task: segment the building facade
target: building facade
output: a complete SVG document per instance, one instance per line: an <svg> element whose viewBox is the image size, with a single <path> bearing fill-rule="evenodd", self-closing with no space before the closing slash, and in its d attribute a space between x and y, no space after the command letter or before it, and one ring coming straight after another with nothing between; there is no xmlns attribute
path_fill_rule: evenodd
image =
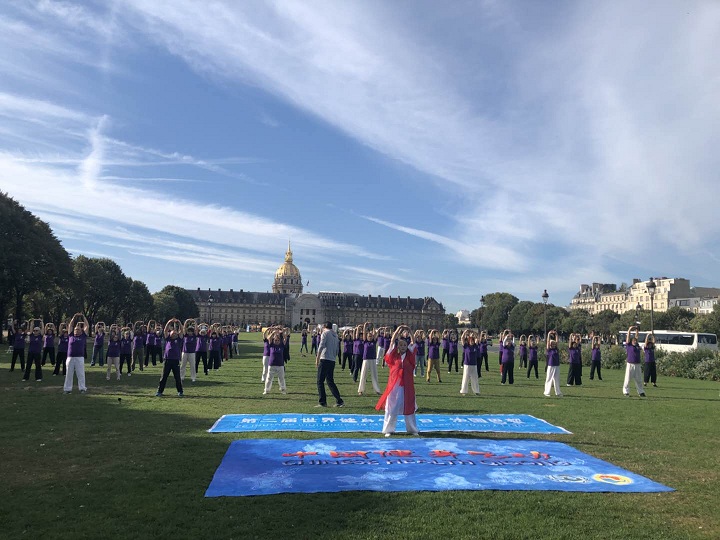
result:
<svg viewBox="0 0 720 540"><path fill-rule="evenodd" d="M265 326L280 324L294 328L313 326L330 320L341 326L353 326L370 321L376 327L406 324L412 328L444 328L445 309L442 304L431 297L418 298L364 295L339 292L321 292L317 294L303 293L301 274L293 262L290 244L283 263L277 270L271 292L250 292L241 290L187 290L193 297L199 309L199 320L241 326Z"/></svg>
<svg viewBox="0 0 720 540"><path fill-rule="evenodd" d="M620 314L636 309L638 305L645 310L651 310L651 298L647 286L650 280L644 281L635 278L631 286L624 288L619 288L612 284L605 284L595 283L591 286L585 284L581 285L580 291L572 298L569 309L584 309L592 314L596 314L607 309ZM656 289L652 302L652 306L655 311L663 312L672 307L675 300L694 296L689 280L682 278L672 278L662 277L653 279L656 285Z"/></svg>

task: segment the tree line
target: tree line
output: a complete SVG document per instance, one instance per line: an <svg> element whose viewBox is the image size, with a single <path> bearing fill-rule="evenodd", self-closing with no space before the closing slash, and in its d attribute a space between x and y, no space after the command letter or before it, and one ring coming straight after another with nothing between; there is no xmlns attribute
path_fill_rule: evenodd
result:
<svg viewBox="0 0 720 540"><path fill-rule="evenodd" d="M0 315L22 321L31 316L57 323L67 319L69 314L82 311L91 322L104 321L108 323L155 319L167 320L173 317L184 319L197 317L200 311L193 298L185 289L170 284L152 295L145 283L127 276L116 262L108 258L93 258L82 255L72 258L52 231L48 224L34 215L5 193L0 192Z"/></svg>
<svg viewBox="0 0 720 540"><path fill-rule="evenodd" d="M540 302L521 301L510 293L504 292L495 292L484 296L484 305L472 311L470 316L471 324L495 334L509 327L515 334L531 334L542 335L547 321L547 330L556 329L563 334L568 335L572 333L588 334L592 332L605 336L617 335L640 320L640 328L649 330L651 326L651 310L628 311L621 315L611 310L604 310L594 315L586 310L571 310L550 304L546 305ZM714 333L720 335L720 304L714 307L714 311L709 314L696 314L679 307L673 307L663 312L654 312L652 316L654 329L660 329Z"/></svg>

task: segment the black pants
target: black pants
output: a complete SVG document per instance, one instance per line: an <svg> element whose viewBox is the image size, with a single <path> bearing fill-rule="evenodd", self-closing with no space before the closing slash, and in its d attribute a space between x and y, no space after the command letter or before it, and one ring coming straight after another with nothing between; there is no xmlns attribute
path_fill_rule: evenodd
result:
<svg viewBox="0 0 720 540"><path fill-rule="evenodd" d="M536 359L535 361L531 361L528 366L527 373L527 378L530 378L531 371L534 369L536 379L538 379L538 362Z"/></svg>
<svg viewBox="0 0 720 540"><path fill-rule="evenodd" d="M458 372L458 355L457 350L456 352L450 353L448 355L448 373L450 373L453 365L453 361L455 364L455 371Z"/></svg>
<svg viewBox="0 0 720 540"><path fill-rule="evenodd" d="M30 371L33 363L35 363L35 380L42 380L41 357L41 353L28 352L26 366L23 379L25 380L29 379Z"/></svg>
<svg viewBox="0 0 720 540"><path fill-rule="evenodd" d="M353 382L357 382L360 370L363 362L362 355L358 354L353 354L353 359L352 357L353 362L351 372L352 370Z"/></svg>
<svg viewBox="0 0 720 540"><path fill-rule="evenodd" d="M204 372L207 376L208 372L207 357L207 352L205 351L197 351L196 354L196 361L195 359L196 367L196 374L198 371L199 366L201 359L203 366Z"/></svg>
<svg viewBox="0 0 720 540"><path fill-rule="evenodd" d="M343 355L342 360L341 367L344 371L346 364L349 360L349 364L351 367L353 363L352 358L352 353L346 352Z"/></svg>
<svg viewBox="0 0 720 540"><path fill-rule="evenodd" d="M148 366L151 350L153 349L153 345L146 344L145 348L144 363L145 366Z"/></svg>
<svg viewBox="0 0 720 540"><path fill-rule="evenodd" d="M317 353L317 344L312 342L311 351L312 354Z"/></svg>
<svg viewBox="0 0 720 540"><path fill-rule="evenodd" d="M485 371L489 371L488 360L488 356L487 352L482 352L484 353L481 353L479 358L478 365L479 367L482 366L484 359Z"/></svg>
<svg viewBox="0 0 720 540"><path fill-rule="evenodd" d="M46 360L48 356L50 357L50 361L53 366L55 362L55 351L54 347L44 347L43 349L42 360L41 364L44 366L46 364Z"/></svg>
<svg viewBox="0 0 720 540"><path fill-rule="evenodd" d="M338 389L334 381L334 376L335 362L328 360L321 360L317 372L317 385L319 397L319 403L325 407L327 404L327 398L325 388L325 383L326 383L338 405L343 403L343 402Z"/></svg>
<svg viewBox="0 0 720 540"><path fill-rule="evenodd" d="M124 353L126 354L120 354L120 373L122 373L124 363L127 363L127 373L130 373L131 371L132 354L128 353Z"/></svg>
<svg viewBox="0 0 720 540"><path fill-rule="evenodd" d="M52 375L58 375L62 365L62 374L66 376L66 366L67 352L58 351L55 360L55 367Z"/></svg>
<svg viewBox="0 0 720 540"><path fill-rule="evenodd" d="M159 357L161 364L162 362L162 350L161 346L151 345L146 346L145 366L149 365L148 364L148 358L151 362L154 367L156 364L156 357L160 356Z"/></svg>
<svg viewBox="0 0 720 540"><path fill-rule="evenodd" d="M528 365L527 355L521 355L520 358L520 362L519 366L520 368L525 367L529 366Z"/></svg>
<svg viewBox="0 0 720 540"><path fill-rule="evenodd" d="M300 352L301 354L303 351L304 350L307 354L308 350L307 343L305 342L303 343L301 343Z"/></svg>
<svg viewBox="0 0 720 540"><path fill-rule="evenodd" d="M170 372L172 371L176 384L176 388L179 393L183 392L182 382L180 376L180 368L178 359L166 359L164 363L163 374L158 387L158 392L162 394L165 388Z"/></svg>
<svg viewBox="0 0 720 540"><path fill-rule="evenodd" d="M446 358L448 358L449 352L449 350L445 348L443 348L442 351L441 359L441 363L445 363Z"/></svg>
<svg viewBox="0 0 720 540"><path fill-rule="evenodd" d="M590 381L591 380L595 379L594 378L595 371L597 370L597 375L599 380L602 380L601 373L601 362L597 361L591 363Z"/></svg>
<svg viewBox="0 0 720 540"><path fill-rule="evenodd" d="M657 377L656 372L656 362L648 362L644 364L644 382L646 383L651 382L652 384L656 384Z"/></svg>
<svg viewBox="0 0 720 540"><path fill-rule="evenodd" d="M582 385L582 364L569 364L569 369L567 381L567 385L574 385L578 386Z"/></svg>
<svg viewBox="0 0 720 540"><path fill-rule="evenodd" d="M218 370L221 366L221 359L219 350L213 350L209 352L209 369L213 369Z"/></svg>
<svg viewBox="0 0 720 540"><path fill-rule="evenodd" d="M502 384L506 384L506 379L509 384L514 384L514 361L510 361L502 364L502 376L501 380Z"/></svg>
<svg viewBox="0 0 720 540"><path fill-rule="evenodd" d="M22 370L26 369L25 368L25 348L20 349L14 348L11 361L11 366L10 371L14 371L15 365L18 358L20 359L20 365Z"/></svg>
<svg viewBox="0 0 720 540"><path fill-rule="evenodd" d="M479 378L481 378L482 377L481 373L482 369L482 365L480 361L479 360L476 366L478 377Z"/></svg>

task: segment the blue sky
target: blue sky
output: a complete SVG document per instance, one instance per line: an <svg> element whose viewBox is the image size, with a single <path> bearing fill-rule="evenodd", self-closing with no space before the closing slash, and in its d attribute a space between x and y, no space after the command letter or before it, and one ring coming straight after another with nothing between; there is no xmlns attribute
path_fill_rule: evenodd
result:
<svg viewBox="0 0 720 540"><path fill-rule="evenodd" d="M718 286L720 220L715 219L720 192L720 4L716 2L603 2L459 1L255 2L174 0L82 2L6 1L0 7L0 188L50 223L70 253L113 257L128 275L147 283L152 292L169 283L190 287L268 291L289 239L308 290L436 297L450 312L477 307L480 295L501 290L535 302L546 288L553 304L566 305L581 283L630 281L651 276L688 277L695 286Z"/></svg>

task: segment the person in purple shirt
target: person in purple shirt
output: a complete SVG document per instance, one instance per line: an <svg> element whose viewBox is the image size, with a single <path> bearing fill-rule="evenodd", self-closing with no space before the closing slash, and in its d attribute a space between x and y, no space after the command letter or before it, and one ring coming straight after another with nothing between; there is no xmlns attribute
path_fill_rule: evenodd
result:
<svg viewBox="0 0 720 540"><path fill-rule="evenodd" d="M110 381L112 368L114 365L117 380L120 380L120 347L121 349L120 337L117 325L114 324L110 326L106 357L107 367L106 380Z"/></svg>
<svg viewBox="0 0 720 540"><path fill-rule="evenodd" d="M442 354L441 363L444 364L449 354L449 335L450 331L446 328L442 333L442 338L441 342Z"/></svg>
<svg viewBox="0 0 720 540"><path fill-rule="evenodd" d="M66 323L61 323L58 329L59 333L57 347L57 351L55 361L55 367L53 373L54 377L58 375L61 368L64 377L66 374L66 362L67 358L69 337Z"/></svg>
<svg viewBox="0 0 720 540"><path fill-rule="evenodd" d="M582 369L581 346L581 338L580 334L570 334L569 343L569 348L568 352L569 360L569 368L567 380L567 386L578 386L582 385Z"/></svg>
<svg viewBox="0 0 720 540"><path fill-rule="evenodd" d="M302 353L302 356L306 356L306 353L308 353L307 340L307 330L302 330L301 338L301 342L300 353ZM303 349L305 352L303 354Z"/></svg>
<svg viewBox="0 0 720 540"><path fill-rule="evenodd" d="M363 327L363 334L365 337L363 342L362 357L362 365L359 377L358 395L362 396L365 392L365 388L367 372L370 371L373 389L377 395L381 394L380 388L378 382L375 332L371 328L370 323L366 323Z"/></svg>
<svg viewBox="0 0 720 540"><path fill-rule="evenodd" d="M239 344L238 342L239 338L238 329L234 328L231 333L231 336L232 350L235 355L239 355Z"/></svg>
<svg viewBox="0 0 720 540"><path fill-rule="evenodd" d="M489 371L488 362L488 346L487 335L483 330L480 334L478 344L478 366L477 364L478 377L482 376L481 374L483 363L484 362L486 372Z"/></svg>
<svg viewBox="0 0 720 540"><path fill-rule="evenodd" d="M453 330L449 333L448 340L448 373L450 373L452 369L454 361L455 367L455 371L458 372L459 370L458 364L459 344L457 331Z"/></svg>
<svg viewBox="0 0 720 540"><path fill-rule="evenodd" d="M360 370L362 366L362 356L364 344L364 339L362 331L362 325L355 328L355 334L353 344L353 353L352 362L350 369L354 382L357 382Z"/></svg>
<svg viewBox="0 0 720 540"><path fill-rule="evenodd" d="M527 343L527 338L524 334L520 336L519 345L519 361L520 359L519 366L520 368L527 367L528 356Z"/></svg>
<svg viewBox="0 0 720 540"><path fill-rule="evenodd" d="M311 354L316 354L317 352L318 339L317 332L313 330L311 337Z"/></svg>
<svg viewBox="0 0 720 540"><path fill-rule="evenodd" d="M103 357L104 350L105 322L98 322L95 326L95 332L92 356L90 366L95 366L96 362L102 367L104 364L104 355Z"/></svg>
<svg viewBox="0 0 720 540"><path fill-rule="evenodd" d="M35 364L35 378L36 382L41 382L42 378L41 357L44 338L41 332L43 325L42 321L40 321L39 325L34 326L32 331L28 338L28 352L26 366L22 380L27 381L30 375L30 371L33 363Z"/></svg>
<svg viewBox="0 0 720 540"><path fill-rule="evenodd" d="M196 341L196 361L196 373L197 373L199 366L200 361L202 361L205 376L208 375L207 350L208 341L207 330L207 326L201 326L199 334Z"/></svg>
<svg viewBox="0 0 720 540"><path fill-rule="evenodd" d="M177 318L172 318L165 324L164 333L166 340L163 356L164 362L163 373L156 393L156 397L162 397L170 372L172 371L176 386L178 397L183 397L183 391L182 380L180 374L180 362L183 339L180 335L182 324Z"/></svg>
<svg viewBox="0 0 720 540"><path fill-rule="evenodd" d="M644 387L650 381L653 387L657 387L656 381L657 381L655 353L655 336L651 333L646 336L644 347Z"/></svg>
<svg viewBox="0 0 720 540"><path fill-rule="evenodd" d="M514 346L512 333L509 333L505 336L502 348L502 373L501 384L505 384L507 379L509 385L514 384L514 368L515 346Z"/></svg>
<svg viewBox="0 0 720 540"><path fill-rule="evenodd" d="M263 346L262 367L261 382L265 384L269 370L270 341L269 340L270 334L274 331L274 327L268 327L263 333Z"/></svg>
<svg viewBox="0 0 720 540"><path fill-rule="evenodd" d="M529 361L527 369L527 378L530 378L531 372L534 368L536 380L539 378L538 373L538 347L537 342L535 337L531 335L528 342L528 355Z"/></svg>
<svg viewBox="0 0 720 540"><path fill-rule="evenodd" d="M637 326L631 326L628 330L626 337L626 370L623 388L623 393L626 397L630 395L630 380L634 381L638 395L641 397L645 397L642 381L642 373L640 359L640 354L641 350L638 344L638 332L639 330Z"/></svg>
<svg viewBox="0 0 720 540"><path fill-rule="evenodd" d="M134 371L138 364L140 371L143 371L145 352L145 346L147 335L147 326L139 321L135 323L133 332L132 353L132 360L131 371Z"/></svg>
<svg viewBox="0 0 720 540"><path fill-rule="evenodd" d="M68 342L68 347L67 368L64 386L64 393L69 394L72 392L74 377L77 373L78 386L81 393L87 392L87 388L85 382L85 374L84 365L86 353L87 339L90 327L86 317L81 313L76 313L68 324L68 331L70 335Z"/></svg>
<svg viewBox="0 0 720 540"><path fill-rule="evenodd" d="M343 335L342 348L342 354L341 369L344 370L348 361L352 372L352 365L353 343L352 335L350 331L346 330Z"/></svg>
<svg viewBox="0 0 720 540"><path fill-rule="evenodd" d="M263 395L269 394L275 377L277 377L281 393L286 394L285 371L285 361L284 357L285 351L285 338L283 330L279 328L275 328L269 335L268 339L269 343L269 369L264 388Z"/></svg>
<svg viewBox="0 0 720 540"><path fill-rule="evenodd" d="M593 334L592 338L591 361L591 365L590 380L594 380L594 374L597 369L597 375L599 380L602 380L601 371L601 343L600 336L594 336Z"/></svg>
<svg viewBox="0 0 720 540"><path fill-rule="evenodd" d="M119 373L122 374L123 366L127 364L127 377L131 376L132 366L132 355L133 339L130 327L124 327L121 329L120 348L120 368Z"/></svg>
<svg viewBox="0 0 720 540"><path fill-rule="evenodd" d="M221 366L221 347L222 349L221 339L218 334L217 330L214 327L208 340L208 369L218 370Z"/></svg>
<svg viewBox="0 0 720 540"><path fill-rule="evenodd" d="M152 357L152 364L156 365L155 357L156 331L157 322L153 320L148 321L146 338L145 341L145 353L144 366L148 366L150 360Z"/></svg>
<svg viewBox="0 0 720 540"><path fill-rule="evenodd" d="M441 345L440 340L440 336L438 330L434 329L429 331L429 340L427 349L428 363L428 367L426 373L426 382L429 383L432 370L435 369L437 376L437 382L441 384L440 363L440 349Z"/></svg>
<svg viewBox="0 0 720 540"><path fill-rule="evenodd" d="M477 365L478 361L479 349L477 342L477 334L473 331L466 330L462 335L463 351L463 363L465 367L463 372L463 376L460 391L461 395L466 395L470 385L475 395L479 395L480 391L479 386Z"/></svg>
<svg viewBox="0 0 720 540"><path fill-rule="evenodd" d="M8 339L13 349L10 372L14 371L17 359L21 360L20 361L21 370L24 372L25 368L25 350L27 335L27 323L21 323L17 329L14 323L12 323L8 331Z"/></svg>
<svg viewBox="0 0 720 540"><path fill-rule="evenodd" d="M419 370L419 372L421 377L425 378L426 372L426 335L424 330L416 330L413 336L413 340L415 347L416 367L413 376L417 376Z"/></svg>
<svg viewBox="0 0 720 540"><path fill-rule="evenodd" d="M49 356L51 365L55 365L55 327L53 323L47 323L44 328L44 332L42 356L42 367L46 364L47 357Z"/></svg>
<svg viewBox="0 0 720 540"><path fill-rule="evenodd" d="M194 319L187 319L183 326L183 341L181 357L180 376L183 381L186 374L188 363L190 367L191 381L195 383L197 374L196 365L196 359L197 339Z"/></svg>
<svg viewBox="0 0 720 540"><path fill-rule="evenodd" d="M546 350L547 366L545 386L544 387L544 397L551 397L551 388L554 388L556 396L561 397L563 395L560 389L560 381L559 368L560 362L559 351L557 347L557 331L552 330L547 333Z"/></svg>

